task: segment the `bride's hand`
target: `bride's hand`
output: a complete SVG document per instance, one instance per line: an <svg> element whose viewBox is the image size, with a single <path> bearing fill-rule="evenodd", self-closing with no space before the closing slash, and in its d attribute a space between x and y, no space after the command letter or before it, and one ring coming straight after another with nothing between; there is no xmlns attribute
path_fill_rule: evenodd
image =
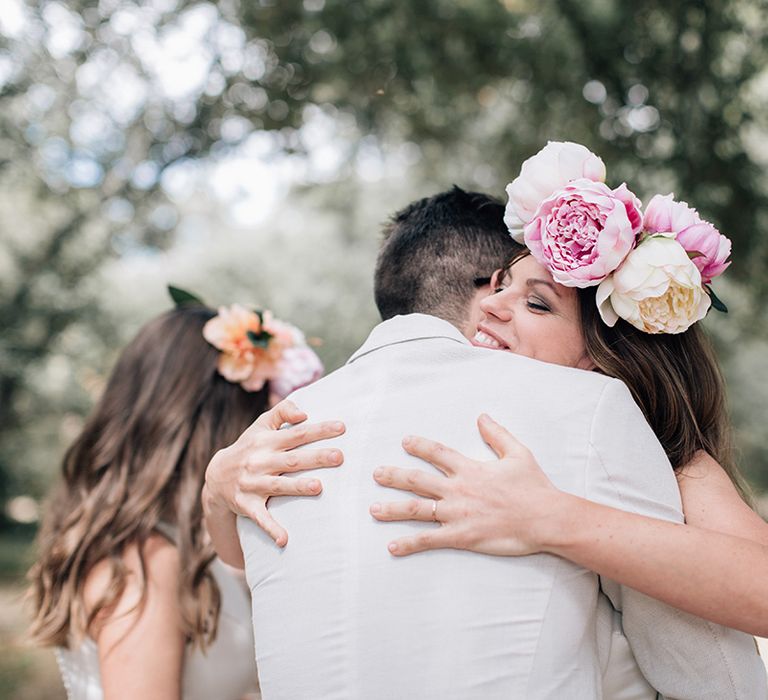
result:
<svg viewBox="0 0 768 700"><path fill-rule="evenodd" d="M227 511L250 518L260 527L281 547L287 543L288 534L267 510L267 500L274 496L317 496L322 490L322 483L316 478L289 478L281 475L288 473L337 466L343 463L343 453L337 449L293 450L297 447L341 435L346 428L342 422L336 421L314 424L306 423L307 415L291 402L284 400L262 415L231 445L216 453L207 467L203 497L207 513ZM286 423L292 427L280 429Z"/></svg>
<svg viewBox="0 0 768 700"><path fill-rule="evenodd" d="M543 551L547 527L563 493L555 488L541 469L530 451L501 426L483 414L478 420L479 432L500 459L492 461L474 461L441 444L421 437L408 437L402 443L407 452L432 464L441 471L442 475L393 467L379 467L374 473L374 478L380 485L412 492L423 498L406 501L372 504L370 512L377 520L386 521L414 520L439 522L442 526L396 540L389 545L390 553L400 556L431 549L454 548L496 555L524 555Z"/></svg>

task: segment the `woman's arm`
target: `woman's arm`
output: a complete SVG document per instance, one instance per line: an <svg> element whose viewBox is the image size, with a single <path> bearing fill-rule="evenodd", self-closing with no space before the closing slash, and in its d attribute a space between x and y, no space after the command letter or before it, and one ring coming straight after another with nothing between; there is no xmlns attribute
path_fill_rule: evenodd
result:
<svg viewBox="0 0 768 700"><path fill-rule="evenodd" d="M177 549L164 538L158 535L150 538L145 547L144 556L146 567L146 594L142 603L142 571L137 546L129 547L123 558L128 573L126 587L116 604L99 614L90 631L98 648L101 681L105 700L132 700L139 698L150 700L170 700L181 697L184 642L178 605L178 585L180 566ZM92 609L108 588L110 562L102 561L93 568L86 581L84 592L86 607Z"/></svg>
<svg viewBox="0 0 768 700"><path fill-rule="evenodd" d="M542 543L541 550L559 555L609 578L694 615L759 636L768 636L768 546L754 540L692 525L683 525L653 519L593 503L577 497L567 496L550 524L550 540Z"/></svg>
<svg viewBox="0 0 768 700"><path fill-rule="evenodd" d="M283 401L262 415L230 446L218 452L207 466L202 498L206 526L217 554L226 564L243 569L244 563L236 526L236 515L244 515L254 521L281 547L286 546L288 535L267 510L267 501L274 496L315 496L322 492L322 483L317 479L304 478L296 479L281 476L287 473L342 465L343 455L338 449L326 449L291 451L297 447L341 435L345 429L343 423L333 422L314 424L306 424L307 416L289 401ZM280 429L284 424L291 424L290 428Z"/></svg>
<svg viewBox="0 0 768 700"><path fill-rule="evenodd" d="M542 552L556 554L689 613L760 636L768 636L768 526L743 503L718 464L702 454L679 479L686 511L691 510L691 524L683 525L662 521L604 506L557 490L537 465L534 457L502 427L485 417L478 422L482 436L501 458L496 462L476 462L432 441L415 438L403 444L408 452L435 464L447 477L385 467L378 470L375 477L380 484L410 491L437 501L436 516L443 526L392 543L389 550L398 556L443 546L495 554L514 555ZM403 503L375 504L370 511L379 520L432 520L432 500L420 499Z"/></svg>

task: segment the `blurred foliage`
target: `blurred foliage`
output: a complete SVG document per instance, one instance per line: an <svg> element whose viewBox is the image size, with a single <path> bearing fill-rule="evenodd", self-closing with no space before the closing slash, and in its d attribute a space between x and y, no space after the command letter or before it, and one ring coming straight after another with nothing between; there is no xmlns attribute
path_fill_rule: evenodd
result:
<svg viewBox="0 0 768 700"><path fill-rule="evenodd" d="M115 349L147 316L163 308L163 284L174 275L217 303L248 293L327 339L322 354L331 368L338 365L375 320L369 292L377 225L395 207L453 183L501 194L523 160L549 139L579 140L602 154L614 184L626 179L640 195L674 191L718 224L735 242L729 293L734 313L711 324L726 366L745 463L755 483L768 488L768 449L763 446L767 323L760 306L766 297L768 165L768 8L763 0L653 1L424 0L410 3L383 0L223 0L217 3L168 0L7 0L0 17L0 498L44 491L62 451L98 392ZM271 220L257 229L232 225L211 189L237 189L248 182L223 178L216 165L255 156L289 169L296 189Z"/></svg>
<svg viewBox="0 0 768 700"><path fill-rule="evenodd" d="M35 648L28 644L27 637L29 609L20 585L25 571L31 564L34 556L30 545L34 536L34 528L15 525L0 533L0 697L9 700L65 700L66 696L52 650Z"/></svg>
<svg viewBox="0 0 768 700"><path fill-rule="evenodd" d="M34 561L30 546L35 534L35 528L29 525L24 525L16 523L4 529L0 536L0 585L8 584L21 579Z"/></svg>

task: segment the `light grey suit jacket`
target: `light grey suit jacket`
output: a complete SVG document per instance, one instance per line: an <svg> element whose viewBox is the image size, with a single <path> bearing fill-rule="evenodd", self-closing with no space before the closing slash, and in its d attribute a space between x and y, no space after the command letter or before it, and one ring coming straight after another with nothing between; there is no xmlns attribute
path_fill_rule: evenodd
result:
<svg viewBox="0 0 768 700"><path fill-rule="evenodd" d="M545 364L503 352L473 348L452 325L430 316L410 315L380 323L347 365L291 397L314 421L341 419L347 424L347 434L331 442L346 453L343 467L323 472L324 492L317 500L286 498L270 501L271 512L291 533L287 549L279 550L253 523L241 518L238 522L252 596L256 655L264 700L315 698L510 698L589 700L602 697L600 649L609 644L610 627L600 623L598 576L555 556L496 557L451 550L432 551L398 560L385 547L390 540L433 523L378 523L369 516L368 505L377 500L401 500L404 494L379 487L370 476L378 464L433 469L402 451L401 438L410 433L437 439L477 459L493 457L476 430L476 417L485 410L530 448L557 487L602 503L672 521L683 520L676 479L662 449L623 383L597 374ZM751 637L681 613L623 586L602 582L614 606L623 611L624 630L644 675L666 698L757 700L767 696L765 671Z"/></svg>

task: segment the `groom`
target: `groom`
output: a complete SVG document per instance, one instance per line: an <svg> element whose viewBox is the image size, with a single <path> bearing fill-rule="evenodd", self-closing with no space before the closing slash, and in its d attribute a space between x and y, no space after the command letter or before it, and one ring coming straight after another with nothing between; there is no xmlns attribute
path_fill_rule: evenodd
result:
<svg viewBox="0 0 768 700"><path fill-rule="evenodd" d="M665 455L624 385L601 375L541 363L509 354L471 347L464 335L474 333L476 280L499 265L512 246L502 223L503 207L487 197L455 189L411 205L396 216L386 232L375 275L376 300L384 320L344 367L291 397L315 421L340 419L348 426L345 434L328 443L344 451L344 467L323 474L324 490L318 500L272 499L269 510L291 532L291 544L281 551L254 523L243 519L238 523L253 607L256 653L264 698L602 698L602 675L611 631L600 622L598 576L576 565L548 554L508 559L443 549L397 560L388 554L387 543L418 528L436 527L433 523L379 523L368 515L369 504L390 498L371 478L379 464L430 469L401 450L401 438L411 432L441 441L475 459L493 458L474 426L478 413L488 412L529 447L558 488L611 505L670 520L682 521L677 484ZM761 692L764 674L750 637L688 616L623 587L607 585L614 606L623 611L624 630L649 682L665 696L680 698L752 698Z"/></svg>

